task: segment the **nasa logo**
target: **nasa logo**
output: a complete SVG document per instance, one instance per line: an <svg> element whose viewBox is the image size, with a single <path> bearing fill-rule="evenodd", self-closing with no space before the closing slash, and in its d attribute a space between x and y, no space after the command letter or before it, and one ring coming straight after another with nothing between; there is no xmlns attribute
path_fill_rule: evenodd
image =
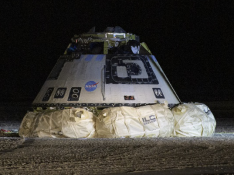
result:
<svg viewBox="0 0 235 175"><path fill-rule="evenodd" d="M97 88L97 84L100 82L97 83L93 81L90 81L86 83L85 86L86 91L90 91L89 92L93 91Z"/></svg>

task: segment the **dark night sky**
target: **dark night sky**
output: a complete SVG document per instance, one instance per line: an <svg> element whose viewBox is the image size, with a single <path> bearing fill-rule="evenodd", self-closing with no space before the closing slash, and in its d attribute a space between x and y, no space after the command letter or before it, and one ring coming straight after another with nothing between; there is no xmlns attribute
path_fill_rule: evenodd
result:
<svg viewBox="0 0 235 175"><path fill-rule="evenodd" d="M4 37L1 40L1 60L0 77L1 87L0 96L2 100L11 99L16 100L26 97L33 101L57 60L66 48L74 34L79 34L88 31L91 27L96 26L97 31L102 31L109 26L120 26L128 32L139 35L141 42L145 41L154 55L155 55L168 78L182 101L202 101L225 100L233 100L234 94L234 5L232 0L210 0L176 0L172 1L158 0L145 0L93 1L88 0L84 1L44 1L6 1L0 6L3 9L1 17L1 35Z"/></svg>

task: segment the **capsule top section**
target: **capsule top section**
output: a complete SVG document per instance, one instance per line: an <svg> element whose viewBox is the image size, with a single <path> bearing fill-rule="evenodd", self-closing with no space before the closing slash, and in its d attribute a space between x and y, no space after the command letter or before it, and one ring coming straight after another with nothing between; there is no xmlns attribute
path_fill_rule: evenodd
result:
<svg viewBox="0 0 235 175"><path fill-rule="evenodd" d="M148 47L145 43L140 43L139 36L136 35L131 33L126 33L126 31L117 25L116 27L108 27L103 31L105 32L97 32L95 31L95 27L91 28L87 33L79 34L81 35L76 35L71 39L72 43L70 43L66 50L64 54L69 55L75 52L82 52L82 54L146 54L151 54L151 52Z"/></svg>
<svg viewBox="0 0 235 175"><path fill-rule="evenodd" d="M116 27L107 27L104 31L104 33L108 33L106 32L111 33L109 32L114 33L128 33L126 31L119 26L114 26ZM95 27L93 27L87 32L90 33L95 33Z"/></svg>

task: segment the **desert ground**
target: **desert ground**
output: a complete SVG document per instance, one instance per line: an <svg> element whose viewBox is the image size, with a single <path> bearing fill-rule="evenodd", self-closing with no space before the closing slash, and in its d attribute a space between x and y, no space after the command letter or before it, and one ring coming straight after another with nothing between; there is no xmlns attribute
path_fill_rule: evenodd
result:
<svg viewBox="0 0 235 175"><path fill-rule="evenodd" d="M7 137L3 134L0 138L0 174L158 174L162 175L169 174L234 174L234 113L233 102L229 101L224 102L205 102L210 108L216 119L217 125L215 134L211 137L169 138L143 138L133 139L129 138L125 139L54 139ZM15 129L19 128L20 123L31 102L9 102L0 104L0 129Z"/></svg>

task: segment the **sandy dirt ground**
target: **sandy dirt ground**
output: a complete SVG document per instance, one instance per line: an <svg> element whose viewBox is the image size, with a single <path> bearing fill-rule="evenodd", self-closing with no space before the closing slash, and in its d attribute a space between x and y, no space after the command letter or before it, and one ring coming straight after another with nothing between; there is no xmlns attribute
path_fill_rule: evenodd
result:
<svg viewBox="0 0 235 175"><path fill-rule="evenodd" d="M32 138L6 137L0 137L0 174L161 174L159 175L171 174L233 174L234 170L234 118L233 103L223 103L219 106L217 102L207 103L215 116L217 123L216 132L213 137L195 138L152 138L130 139L46 139ZM12 110L6 106L0 105L0 128L7 127L11 129L18 128L25 112L27 104L23 105Z"/></svg>
<svg viewBox="0 0 235 175"><path fill-rule="evenodd" d="M164 138L120 139L42 139L0 138L0 174L9 174L13 173L24 174L108 174L132 173L137 174L143 173L174 174L176 173L181 174L220 174L233 173L234 167L234 138L233 134L223 134L208 138Z"/></svg>

